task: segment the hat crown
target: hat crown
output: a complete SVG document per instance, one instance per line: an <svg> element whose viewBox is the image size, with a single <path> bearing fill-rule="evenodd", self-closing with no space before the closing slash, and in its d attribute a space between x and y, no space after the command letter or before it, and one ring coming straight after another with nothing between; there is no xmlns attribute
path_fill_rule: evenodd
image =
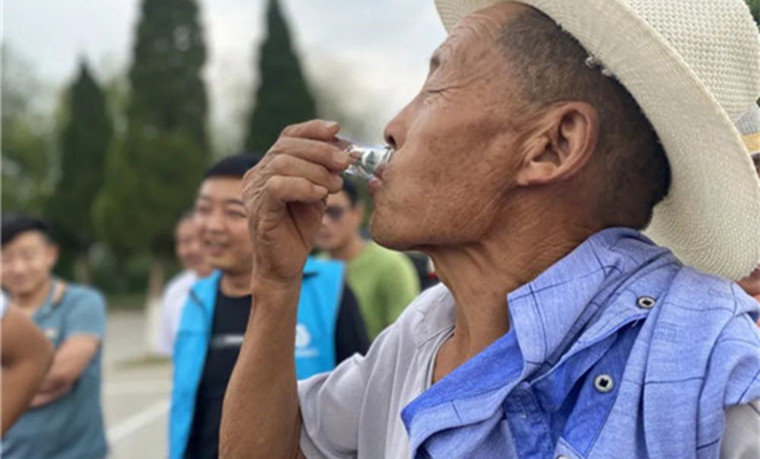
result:
<svg viewBox="0 0 760 459"><path fill-rule="evenodd" d="M623 0L635 13L665 39L705 86L729 116L734 123L753 105L760 95L760 35L744 0Z"/></svg>

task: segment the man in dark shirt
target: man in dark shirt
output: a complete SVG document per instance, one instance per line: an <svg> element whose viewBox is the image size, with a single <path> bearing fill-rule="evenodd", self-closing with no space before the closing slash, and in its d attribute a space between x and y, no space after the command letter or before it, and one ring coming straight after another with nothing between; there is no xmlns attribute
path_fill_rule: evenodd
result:
<svg viewBox="0 0 760 459"><path fill-rule="evenodd" d="M171 459L204 459L217 457L222 406L226 389L238 356L252 306L249 284L253 250L247 228L246 215L241 199L243 174L257 163L253 155L236 155L224 159L210 169L201 185L195 204L195 218L201 232L205 251L210 263L218 271L193 285L179 327L174 352L174 383L170 424L169 453ZM304 300L299 304L299 319L296 331L296 367L300 378L331 369L339 362L355 353L364 353L368 346L367 334L353 293L345 286L343 264L310 259L304 269L302 288Z"/></svg>

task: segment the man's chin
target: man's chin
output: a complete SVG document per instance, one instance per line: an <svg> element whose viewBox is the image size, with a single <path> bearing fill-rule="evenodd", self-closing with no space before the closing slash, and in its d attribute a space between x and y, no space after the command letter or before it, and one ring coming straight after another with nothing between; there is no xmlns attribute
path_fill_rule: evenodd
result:
<svg viewBox="0 0 760 459"><path fill-rule="evenodd" d="M219 257L209 256L206 261L212 269L216 270L217 269L223 271L223 272L231 269L234 264L224 257Z"/></svg>
<svg viewBox="0 0 760 459"><path fill-rule="evenodd" d="M30 296L34 294L44 286L31 283L20 284L16 283L13 288L5 289L12 297L21 297Z"/></svg>
<svg viewBox="0 0 760 459"><path fill-rule="evenodd" d="M417 244L405 234L393 230L393 228L385 228L379 225L371 225L371 232L373 241L386 248L392 250L401 251L412 250Z"/></svg>

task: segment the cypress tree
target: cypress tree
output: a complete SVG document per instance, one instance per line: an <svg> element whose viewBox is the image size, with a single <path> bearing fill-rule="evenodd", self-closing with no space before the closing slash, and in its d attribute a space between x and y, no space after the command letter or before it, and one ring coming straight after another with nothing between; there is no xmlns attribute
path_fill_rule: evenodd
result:
<svg viewBox="0 0 760 459"><path fill-rule="evenodd" d="M129 75L130 90L125 133L116 143L107 160L106 169L106 183L94 210L99 228L116 253L149 253L153 259L148 290L149 302L159 297L164 281L164 266L172 254L174 225L181 214L192 202L208 158L208 142L206 132L207 98L201 74L206 57L203 31L199 22L199 9L196 0L143 0L133 53L133 60Z"/></svg>
<svg viewBox="0 0 760 459"><path fill-rule="evenodd" d="M292 45L289 29L283 17L277 0L269 0L267 12L267 24L268 34L262 46L259 61L260 84L256 93L255 106L250 116L245 145L248 151L263 153L273 144L285 126L310 119L315 118L316 114L315 103L301 69L301 65Z"/></svg>
<svg viewBox="0 0 760 459"><path fill-rule="evenodd" d="M0 183L2 184L2 201L1 206L3 212L19 212L37 214L43 214L52 189L51 170L51 160L48 123L46 119L38 113L32 102L42 87L29 63L5 42L0 47L0 54L2 62L1 88L2 96L0 150L2 150L2 162Z"/></svg>
<svg viewBox="0 0 760 459"><path fill-rule="evenodd" d="M94 199L103 184L106 153L112 139L113 129L104 93L92 76L86 62L83 59L80 63L78 76L67 91L65 103L67 115L60 132L61 175L48 206L48 214L57 233L56 239L61 245L63 250L82 262L81 280L88 282L90 271L86 253L95 240L94 230L91 216Z"/></svg>

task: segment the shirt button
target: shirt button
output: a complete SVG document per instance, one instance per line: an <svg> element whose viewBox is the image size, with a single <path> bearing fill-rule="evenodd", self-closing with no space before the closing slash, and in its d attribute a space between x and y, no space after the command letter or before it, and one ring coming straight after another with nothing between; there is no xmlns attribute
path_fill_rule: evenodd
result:
<svg viewBox="0 0 760 459"><path fill-rule="evenodd" d="M637 299L637 305L639 308L646 309L650 309L655 306L656 302L657 301L653 298L649 296L642 296Z"/></svg>
<svg viewBox="0 0 760 459"><path fill-rule="evenodd" d="M607 393L611 391L614 386L614 382L611 376L606 374L601 374L596 377L594 381L594 386L597 391L601 393Z"/></svg>

